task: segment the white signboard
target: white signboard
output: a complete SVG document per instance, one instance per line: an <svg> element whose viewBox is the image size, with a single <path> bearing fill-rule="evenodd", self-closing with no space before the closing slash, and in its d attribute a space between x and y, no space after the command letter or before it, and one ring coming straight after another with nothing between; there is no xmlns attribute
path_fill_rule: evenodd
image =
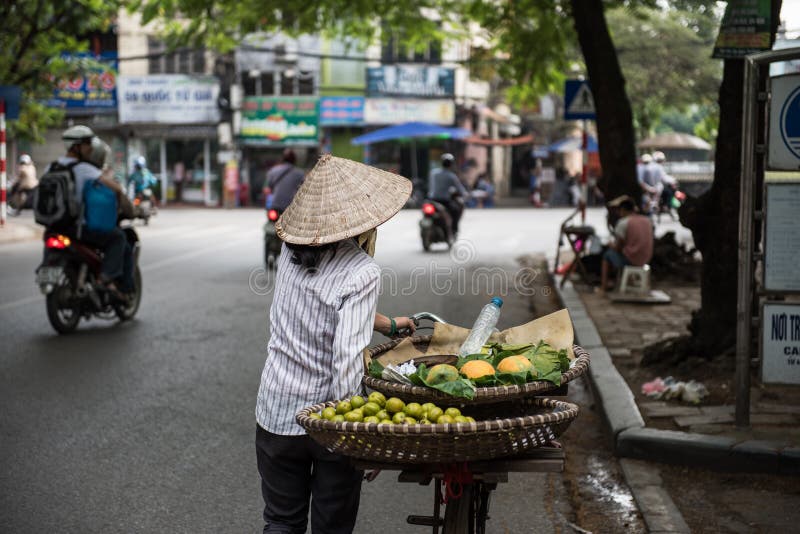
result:
<svg viewBox="0 0 800 534"><path fill-rule="evenodd" d="M800 74L770 78L771 94L768 141L769 147L767 165L769 169L778 170L800 170Z"/></svg>
<svg viewBox="0 0 800 534"><path fill-rule="evenodd" d="M219 83L215 77L198 77L183 75L151 75L149 76L120 76L117 81L119 120L122 124L137 123L161 123L174 124L217 123L220 119L218 103Z"/></svg>
<svg viewBox="0 0 800 534"><path fill-rule="evenodd" d="M364 109L364 122L369 125L380 125L401 124L407 122L425 122L449 126L455 122L455 108L453 100L429 100L382 98L366 98Z"/></svg>
<svg viewBox="0 0 800 534"><path fill-rule="evenodd" d="M765 383L800 384L800 304L784 304L768 303L763 305L762 364L762 379Z"/></svg>
<svg viewBox="0 0 800 534"><path fill-rule="evenodd" d="M800 183L767 183L766 206L764 285L766 289L780 291L800 291L800 242L800 229L797 218L800 213Z"/></svg>

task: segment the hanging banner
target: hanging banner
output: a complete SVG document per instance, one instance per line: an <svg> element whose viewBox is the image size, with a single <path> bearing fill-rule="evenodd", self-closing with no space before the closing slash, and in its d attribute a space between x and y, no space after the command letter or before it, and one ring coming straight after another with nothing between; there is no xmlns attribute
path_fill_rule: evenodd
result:
<svg viewBox="0 0 800 534"><path fill-rule="evenodd" d="M729 0L727 4L712 57L722 59L742 57L751 53L770 49L771 0Z"/></svg>
<svg viewBox="0 0 800 534"><path fill-rule="evenodd" d="M454 124L455 118L455 106L453 100L433 100L378 98L367 98L365 102L364 115L364 123L372 125L379 125L400 124L408 122L424 122L449 126Z"/></svg>
<svg viewBox="0 0 800 534"><path fill-rule="evenodd" d="M45 103L50 107L64 108L68 113L72 111L105 109L114 110L117 106L117 80L118 64L116 52L104 52L99 55L85 54L65 55L64 60L77 62L89 58L101 63L106 68L93 67L71 79L65 79L58 81L52 97Z"/></svg>
<svg viewBox="0 0 800 534"><path fill-rule="evenodd" d="M119 119L122 124L140 123L195 124L201 123L212 124L219 122L220 116L218 101L220 86L218 80L213 77L178 75L150 75L148 76L120 76L118 82L119 106Z"/></svg>
<svg viewBox="0 0 800 534"><path fill-rule="evenodd" d="M243 103L240 137L247 144L273 144L277 145L296 144L314 145L318 144L319 125L318 108L318 100L314 97L247 97Z"/></svg>
<svg viewBox="0 0 800 534"><path fill-rule="evenodd" d="M453 97L455 89L455 69L431 66L413 65L385 65L378 67L367 67L367 96L376 96L437 97L442 98Z"/></svg>

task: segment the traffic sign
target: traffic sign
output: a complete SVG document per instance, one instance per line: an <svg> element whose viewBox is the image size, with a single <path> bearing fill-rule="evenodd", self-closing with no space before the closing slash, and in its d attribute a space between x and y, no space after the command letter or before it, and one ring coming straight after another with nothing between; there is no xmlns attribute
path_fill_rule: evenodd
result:
<svg viewBox="0 0 800 534"><path fill-rule="evenodd" d="M564 119L569 120L578 120L583 119L596 120L595 105L589 82L585 80L567 80L565 84L565 104Z"/></svg>
<svg viewBox="0 0 800 534"><path fill-rule="evenodd" d="M19 117L21 94L21 90L19 86L4 86L0 85L0 100L3 100L5 104L5 113L6 119L12 120L20 118Z"/></svg>
<svg viewBox="0 0 800 534"><path fill-rule="evenodd" d="M789 75L771 78L771 102L769 122L769 146L767 166L773 170L800 170L800 74Z"/></svg>

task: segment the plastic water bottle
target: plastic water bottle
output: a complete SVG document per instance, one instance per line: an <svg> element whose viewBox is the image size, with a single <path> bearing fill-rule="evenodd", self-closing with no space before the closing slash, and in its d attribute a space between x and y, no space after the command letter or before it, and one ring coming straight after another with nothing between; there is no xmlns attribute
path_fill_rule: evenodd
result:
<svg viewBox="0 0 800 534"><path fill-rule="evenodd" d="M503 303L502 299L498 297L493 297L491 302L484 306L477 318L468 336L460 348L459 353L460 357L478 353L489 338L495 327L499 318L501 308Z"/></svg>

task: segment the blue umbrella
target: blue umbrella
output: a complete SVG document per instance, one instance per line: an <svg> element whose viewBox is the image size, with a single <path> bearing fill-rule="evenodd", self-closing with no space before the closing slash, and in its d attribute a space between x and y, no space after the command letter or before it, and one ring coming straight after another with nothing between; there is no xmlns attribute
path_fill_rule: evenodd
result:
<svg viewBox="0 0 800 534"><path fill-rule="evenodd" d="M357 145L370 144L385 141L404 138L433 137L452 139L462 139L472 135L470 131L462 128L445 127L434 124L419 122L410 122L387 127L367 133L352 139L350 143Z"/></svg>

